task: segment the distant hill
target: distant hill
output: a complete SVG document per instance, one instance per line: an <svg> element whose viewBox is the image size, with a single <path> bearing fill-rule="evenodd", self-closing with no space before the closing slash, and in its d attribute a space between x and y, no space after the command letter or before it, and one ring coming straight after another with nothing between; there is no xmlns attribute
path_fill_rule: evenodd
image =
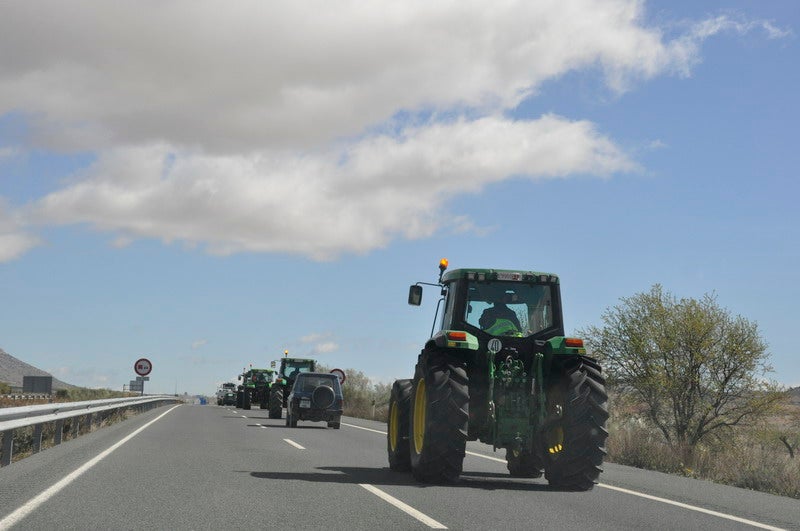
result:
<svg viewBox="0 0 800 531"><path fill-rule="evenodd" d="M0 349L0 382L6 383L14 387L22 387L23 383L23 376L52 376L46 372L20 360ZM73 389L77 387L59 380L53 377L53 390L64 389Z"/></svg>

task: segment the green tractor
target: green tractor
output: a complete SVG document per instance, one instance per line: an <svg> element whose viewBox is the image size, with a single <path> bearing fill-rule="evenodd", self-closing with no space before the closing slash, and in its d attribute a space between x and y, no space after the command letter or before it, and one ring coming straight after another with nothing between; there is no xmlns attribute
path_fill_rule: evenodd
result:
<svg viewBox="0 0 800 531"><path fill-rule="evenodd" d="M287 399L295 380L297 374L304 372L315 372L316 366L315 360L311 359L288 358L288 351L284 351L284 356L280 361L280 366L277 373L277 377L270 390L269 403L269 418L274 419L278 419L282 418L282 409L287 406ZM272 361L272 367L276 365L276 361Z"/></svg>
<svg viewBox="0 0 800 531"><path fill-rule="evenodd" d="M241 409L250 410L252 403L258 403L261 409L267 409L269 404L270 388L271 388L275 371L271 369L255 369L251 368L239 375L238 379L243 382L238 386L236 407Z"/></svg>
<svg viewBox="0 0 800 531"><path fill-rule="evenodd" d="M558 276L548 273L486 269L459 269L446 272L447 260L441 260L438 284L417 283L409 288L409 304L420 306L423 284L442 290L436 314L444 302L443 314L418 357L413 378L394 381L389 404L387 447L390 468L399 471L411 470L416 480L428 483L455 483L462 472L466 441L478 440L506 450L507 467L511 476L533 478L544 475L551 486L566 490L590 490L597 482L606 451L607 394L599 363L587 355L582 340L565 337Z"/></svg>

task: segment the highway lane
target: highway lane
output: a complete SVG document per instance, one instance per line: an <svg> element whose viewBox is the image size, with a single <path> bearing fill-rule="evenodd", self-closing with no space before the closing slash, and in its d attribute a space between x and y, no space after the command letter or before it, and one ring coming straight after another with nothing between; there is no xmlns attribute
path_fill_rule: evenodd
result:
<svg viewBox="0 0 800 531"><path fill-rule="evenodd" d="M339 430L325 429L325 424L300 422L297 429L285 428L283 420L270 420L263 410L242 411L214 406L180 406L173 410L161 408L46 451L0 470L0 521L68 473L165 412L170 411L112 452L18 522L18 529L208 529L253 527L307 529L427 529L440 526L452 529L754 529L753 525L609 488L622 488L779 528L800 530L800 501L608 464L597 489L583 493L551 491L543 479L527 480L509 478L500 451L494 454L488 446L470 442L462 481L452 486L419 485L409 475L390 472L385 457L385 423L348 418Z"/></svg>

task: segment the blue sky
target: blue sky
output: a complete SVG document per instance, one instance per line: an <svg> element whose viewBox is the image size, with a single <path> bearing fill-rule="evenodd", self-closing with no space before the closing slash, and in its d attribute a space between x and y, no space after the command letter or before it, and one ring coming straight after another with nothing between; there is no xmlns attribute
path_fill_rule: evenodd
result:
<svg viewBox="0 0 800 531"><path fill-rule="evenodd" d="M133 361L147 356L155 365L147 391L209 393L249 363L263 367L286 350L330 365L361 370L378 382L411 376L419 349L430 331L436 297L428 289L421 309L405 304L408 284L436 279L438 259L447 256L452 267L488 267L545 270L560 274L567 330L599 323L603 310L658 283L680 298L714 292L721 307L757 322L771 354L772 378L785 385L800 385L792 330L798 321L800 232L797 138L800 10L795 2L679 2L581 1L544 3L407 2L380 7L342 1L333 13L312 2L228 4L174 0L139 9L136 2L29 2L0 4L0 222L0 348L73 384L121 389L133 376Z"/></svg>

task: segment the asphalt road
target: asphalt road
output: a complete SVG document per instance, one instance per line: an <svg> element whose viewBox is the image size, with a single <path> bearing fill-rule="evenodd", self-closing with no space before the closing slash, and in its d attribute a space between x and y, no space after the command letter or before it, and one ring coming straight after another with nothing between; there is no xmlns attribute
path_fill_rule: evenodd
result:
<svg viewBox="0 0 800 531"><path fill-rule="evenodd" d="M240 411L229 407L181 405L163 407L55 447L0 470L0 529L260 529L484 529L705 529L800 529L800 501L606 463L598 487L587 493L560 492L549 488L544 480L509 478L501 450L495 453L485 444L469 443L461 482L450 486L420 485L410 475L391 472L386 461L385 423L345 418L340 430L327 429L324 423L300 422L297 428L286 428L283 420L269 420L265 410Z"/></svg>

